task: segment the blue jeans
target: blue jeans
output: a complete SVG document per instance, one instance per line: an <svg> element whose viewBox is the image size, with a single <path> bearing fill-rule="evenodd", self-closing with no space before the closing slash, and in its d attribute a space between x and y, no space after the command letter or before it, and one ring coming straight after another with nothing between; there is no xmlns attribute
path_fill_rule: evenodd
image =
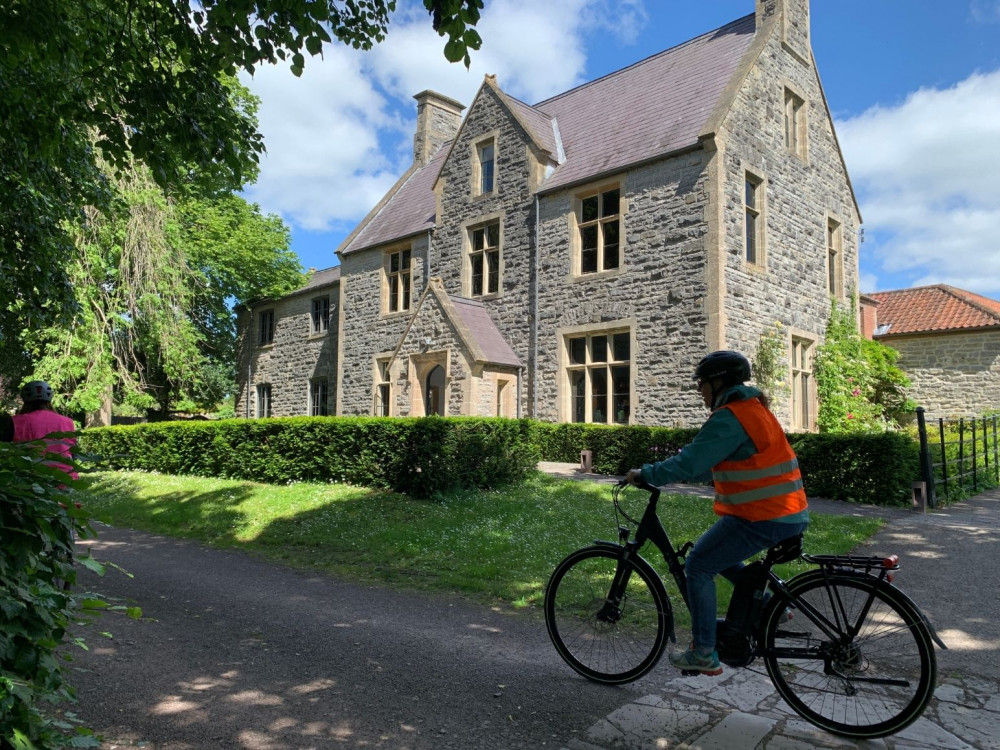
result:
<svg viewBox="0 0 1000 750"><path fill-rule="evenodd" d="M744 560L787 538L803 533L808 523L785 523L777 521L749 521L729 515L720 517L697 541L686 557L685 569L687 580L687 590L692 622L693 640L696 648L715 650L717 607L715 576L719 573L731 581L743 566Z"/></svg>

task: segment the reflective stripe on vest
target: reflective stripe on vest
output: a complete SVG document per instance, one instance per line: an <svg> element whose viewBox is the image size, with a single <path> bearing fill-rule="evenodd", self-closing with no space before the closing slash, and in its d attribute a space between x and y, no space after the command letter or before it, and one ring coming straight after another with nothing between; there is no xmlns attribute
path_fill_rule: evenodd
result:
<svg viewBox="0 0 1000 750"><path fill-rule="evenodd" d="M712 469L716 493L714 509L718 515L733 515L753 521L774 519L800 512L808 507L797 459L777 419L757 398L729 403L724 406L734 414L757 448L757 453L746 459L722 462Z"/></svg>

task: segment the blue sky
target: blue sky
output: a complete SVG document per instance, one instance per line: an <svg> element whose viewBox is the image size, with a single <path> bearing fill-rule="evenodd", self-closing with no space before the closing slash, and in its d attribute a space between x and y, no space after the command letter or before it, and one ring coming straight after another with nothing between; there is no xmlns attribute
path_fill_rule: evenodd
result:
<svg viewBox="0 0 1000 750"><path fill-rule="evenodd" d="M633 63L754 11L754 0L487 0L479 28L485 42L468 69L443 60L443 41L432 32L427 14L414 0L399 0L387 41L367 53L329 46L322 57L309 59L301 80L282 67L263 69L246 82L261 99L260 120L267 147L259 181L246 192L265 212L279 214L293 230L292 248L305 268L336 266L335 249L411 163L416 93L429 88L469 104L486 74L496 74L502 89L530 104ZM861 287L865 293L944 282L1000 300L1000 0L811 0L812 47L862 213L865 232L861 258Z"/></svg>

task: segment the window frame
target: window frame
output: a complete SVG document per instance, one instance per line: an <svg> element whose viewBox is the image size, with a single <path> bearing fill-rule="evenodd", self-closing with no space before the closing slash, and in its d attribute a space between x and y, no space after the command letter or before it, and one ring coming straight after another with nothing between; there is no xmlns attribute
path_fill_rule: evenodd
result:
<svg viewBox="0 0 1000 750"><path fill-rule="evenodd" d="M789 361L791 393L791 428L796 431L812 431L815 426L816 415L815 402L813 395L815 391L814 362L816 344L815 340L792 333L790 340L790 357Z"/></svg>
<svg viewBox="0 0 1000 750"><path fill-rule="evenodd" d="M624 247L624 222L626 210L624 180L616 180L590 187L575 194L573 204L574 238L573 251L572 276L576 278L592 278L603 274L619 272L625 268ZM593 270L585 270L585 255L589 255L589 246L585 237L589 230L594 230L593 263ZM617 193L616 213L606 213L605 197L612 193ZM606 227L614 224L617 242L613 243L606 242ZM597 202L595 216L585 218L587 203L596 198ZM608 247L615 246L616 264L608 267Z"/></svg>
<svg viewBox="0 0 1000 750"><path fill-rule="evenodd" d="M385 293L383 300L383 314L388 315L404 314L411 311L413 303L413 254L412 247L408 245L385 251L383 265L383 288ZM393 259L399 257L397 270L393 271Z"/></svg>
<svg viewBox="0 0 1000 750"><path fill-rule="evenodd" d="M257 341L259 347L273 346L276 327L276 317L274 308L263 309L257 312Z"/></svg>
<svg viewBox="0 0 1000 750"><path fill-rule="evenodd" d="M501 281L503 276L503 232L502 221L498 218L491 218L485 221L469 226L466 232L467 249L466 256L466 285L467 295L473 299L493 298L500 295L502 287ZM476 263L478 257L481 268L481 288L476 292ZM496 227L496 245L489 245L489 229ZM476 246L476 236L482 232L483 246L480 250ZM495 266L491 275L489 261L491 255L494 259Z"/></svg>
<svg viewBox="0 0 1000 750"><path fill-rule="evenodd" d="M635 407L634 381L635 346L633 330L630 325L619 324L602 327L562 332L562 381L566 390L565 409L565 422L592 424L627 425L632 423ZM628 358L618 357L616 337L628 346ZM604 399L605 419L595 419L599 399ZM574 343L582 341L583 362L575 356ZM623 419L617 416L621 399L625 400L626 409ZM623 387L620 379L621 369L625 370ZM595 374L600 372L602 376L595 378ZM597 345L598 340L603 340L601 346ZM578 390L582 383L583 391Z"/></svg>
<svg viewBox="0 0 1000 750"><path fill-rule="evenodd" d="M832 216L827 215L825 239L826 249L827 290L830 296L839 300L844 298L845 291L844 284L844 259L843 236L843 224Z"/></svg>
<svg viewBox="0 0 1000 750"><path fill-rule="evenodd" d="M330 316L331 306L329 294L312 298L311 303L311 335L316 336L327 334L330 328Z"/></svg>
<svg viewBox="0 0 1000 750"><path fill-rule="evenodd" d="M309 381L309 415L314 417L323 416L329 416L329 382L327 378L314 378Z"/></svg>
<svg viewBox="0 0 1000 750"><path fill-rule="evenodd" d="M387 417L392 416L391 357L387 356L375 358L375 380L373 394L373 417Z"/></svg>
<svg viewBox="0 0 1000 750"><path fill-rule="evenodd" d="M807 100L797 91L786 83L783 90L783 137L785 150L790 153L805 161L808 155L807 122Z"/></svg>
<svg viewBox="0 0 1000 750"><path fill-rule="evenodd" d="M256 418L268 418L272 416L273 397L272 386L270 383L261 383L256 385L255 390L255 408L254 412Z"/></svg>
<svg viewBox="0 0 1000 750"><path fill-rule="evenodd" d="M749 170L744 170L742 191L743 195L743 213L744 217L743 228L743 260L747 265L762 268L766 267L766 179ZM751 233L750 222L752 218L753 224L753 232ZM752 194L753 202L749 201Z"/></svg>
<svg viewBox="0 0 1000 750"><path fill-rule="evenodd" d="M497 172L498 138L496 132L475 142L472 147L474 160L472 196L477 197L493 195L497 189ZM490 149L492 159L484 159L485 149ZM486 170L486 165L490 166Z"/></svg>

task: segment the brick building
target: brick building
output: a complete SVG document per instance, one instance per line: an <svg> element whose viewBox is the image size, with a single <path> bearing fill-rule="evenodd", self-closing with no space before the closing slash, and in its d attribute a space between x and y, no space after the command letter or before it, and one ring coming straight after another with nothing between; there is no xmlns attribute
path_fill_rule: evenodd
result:
<svg viewBox="0 0 1000 750"><path fill-rule="evenodd" d="M812 429L816 410L811 357L822 339L832 298L846 302L857 288L859 213L811 51L808 0L757 0L754 13L638 63L534 105L517 101L488 75L469 107L428 90L418 95L413 165L338 249L339 276L330 284L330 330L318 347L308 321L320 273L304 289L241 312L240 413L261 414L265 396L274 415L309 414L311 382L326 378L331 412L343 415L529 415L546 421L683 425L700 424L706 416L689 378L697 359L710 350L733 347L752 356L764 331L779 321L787 335L791 396L775 410L790 429Z"/></svg>

